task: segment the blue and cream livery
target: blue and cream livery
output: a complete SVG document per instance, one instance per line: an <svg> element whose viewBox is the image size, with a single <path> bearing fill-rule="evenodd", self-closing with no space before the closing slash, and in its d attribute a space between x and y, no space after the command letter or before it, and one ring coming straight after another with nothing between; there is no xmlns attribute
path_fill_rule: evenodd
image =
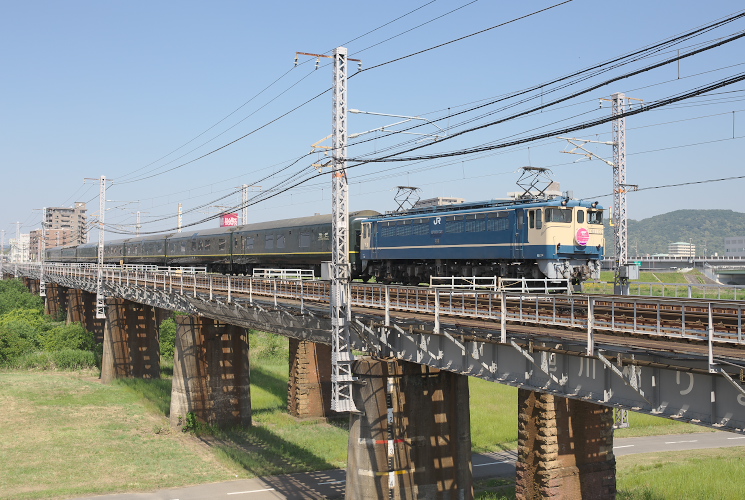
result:
<svg viewBox="0 0 745 500"><path fill-rule="evenodd" d="M362 223L360 251L363 277L375 277L379 281L399 281L413 283L427 281L430 276L490 276L561 279L570 279L575 283L599 277L600 262L603 258L604 245L602 208L597 204L565 199L496 201L439 206L365 219Z"/></svg>

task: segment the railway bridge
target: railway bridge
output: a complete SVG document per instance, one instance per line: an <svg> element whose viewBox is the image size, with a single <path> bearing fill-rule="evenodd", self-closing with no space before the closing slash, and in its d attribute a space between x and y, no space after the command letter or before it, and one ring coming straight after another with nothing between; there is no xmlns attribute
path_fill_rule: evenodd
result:
<svg viewBox="0 0 745 500"><path fill-rule="evenodd" d="M468 376L518 387L519 428L517 488L519 497L614 498L613 407L745 434L745 341L743 337L743 301L577 294L569 295L427 288L352 283L352 342L360 355L354 364L354 401L360 412L351 415L346 498L472 498ZM18 264L3 272L24 279L32 290L39 290L40 277L45 283L47 312L67 311L68 321L79 321L101 335L104 346L102 378L159 377L158 320L179 310L171 411L171 425L182 426L188 413L215 425L251 425L249 346L245 329L258 329L288 336L291 350L288 410L298 417L329 416L331 343L328 282L321 281L253 278L188 272L184 270L119 266L103 268L106 320L95 320L96 268L73 264L44 265Z"/></svg>

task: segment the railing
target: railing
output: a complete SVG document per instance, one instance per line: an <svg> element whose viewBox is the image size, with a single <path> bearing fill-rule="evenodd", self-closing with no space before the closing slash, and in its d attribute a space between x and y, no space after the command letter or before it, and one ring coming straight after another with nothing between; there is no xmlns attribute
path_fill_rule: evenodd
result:
<svg viewBox="0 0 745 500"><path fill-rule="evenodd" d="M495 291L515 291L523 293L571 293L571 288L569 280L563 279L559 280L524 278L472 277L453 276L447 277L430 277L430 288L472 290L487 289Z"/></svg>
<svg viewBox="0 0 745 500"><path fill-rule="evenodd" d="M432 316L438 331L441 317L475 318L499 323L502 341L506 341L506 322L578 329L586 333L588 354L594 351L594 332L603 331L706 341L711 345L715 343L743 344L743 311L745 303L740 301L711 302L687 298L575 295L524 293L508 291L445 289L351 283L351 306L380 309L384 312L386 324L396 311L428 314ZM329 282L317 280L290 280L156 270L107 267L102 271L106 283L137 287L196 297L225 298L230 303L237 295L252 302L256 296L272 299L275 305L281 300L297 301L302 310L307 302L329 303ZM95 268L46 264L45 270L46 281L63 280L70 277L95 282ZM20 273L39 278L39 265L18 265Z"/></svg>
<svg viewBox="0 0 745 500"><path fill-rule="evenodd" d="M267 278L290 279L315 279L314 271L309 269L253 269L253 278Z"/></svg>
<svg viewBox="0 0 745 500"><path fill-rule="evenodd" d="M733 285L700 284L678 283L648 282L637 282L633 281L629 283L630 295L648 297L698 298L703 299L730 300L745 300L745 286ZM614 284L610 282L587 281L582 284L582 293L595 294L614 294Z"/></svg>

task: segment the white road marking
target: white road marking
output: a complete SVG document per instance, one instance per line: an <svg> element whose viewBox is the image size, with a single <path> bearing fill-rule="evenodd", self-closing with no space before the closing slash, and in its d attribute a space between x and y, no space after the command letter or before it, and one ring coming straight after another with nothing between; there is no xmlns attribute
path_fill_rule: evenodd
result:
<svg viewBox="0 0 745 500"><path fill-rule="evenodd" d="M698 441L696 440L685 440L683 441L669 442L665 442L665 444L671 444L688 443L694 443Z"/></svg>
<svg viewBox="0 0 745 500"><path fill-rule="evenodd" d="M247 491L233 492L227 493L227 495L231 495L244 494L259 492L271 491L276 490L273 488L269 488L267 489L263 489Z"/></svg>
<svg viewBox="0 0 745 500"><path fill-rule="evenodd" d="M634 445L623 445L621 446L615 446L612 448L616 449L632 447L636 446Z"/></svg>
<svg viewBox="0 0 745 500"><path fill-rule="evenodd" d="M745 439L745 436L741 436L743 437L730 437L726 438L729 440L744 439Z"/></svg>
<svg viewBox="0 0 745 500"><path fill-rule="evenodd" d="M319 485L336 484L340 483L344 483L346 481L344 480L340 480L336 481L332 481L320 483L317 484Z"/></svg>
<svg viewBox="0 0 745 500"><path fill-rule="evenodd" d="M481 464L477 464L473 465L474 467L491 465L498 464L510 463L511 462L501 461L497 461L499 462L494 462Z"/></svg>

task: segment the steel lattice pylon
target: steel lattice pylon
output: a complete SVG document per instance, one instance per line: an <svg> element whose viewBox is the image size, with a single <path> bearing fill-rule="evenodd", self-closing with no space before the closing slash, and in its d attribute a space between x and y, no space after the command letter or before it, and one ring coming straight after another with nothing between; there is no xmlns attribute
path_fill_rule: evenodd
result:
<svg viewBox="0 0 745 500"><path fill-rule="evenodd" d="M106 177L102 175L100 179L99 206L99 229L97 253L97 276L95 316L98 319L106 319L105 308L105 297L103 291L103 267L104 245L104 222L106 194Z"/></svg>
<svg viewBox="0 0 745 500"><path fill-rule="evenodd" d="M347 142L347 107L347 48L339 47L334 50L332 137L332 265L330 306L332 327L332 393L331 410L338 412L356 411L352 396L352 383L354 379L352 372L352 363L354 359L351 347L349 325L351 321L349 248L348 221L349 198L348 183L346 172Z"/></svg>
<svg viewBox="0 0 745 500"><path fill-rule="evenodd" d="M613 165L614 220L615 262L614 291L618 294L627 294L628 280L621 276L621 269L627 262L627 243L628 239L627 228L626 181L626 141L625 132L626 128L624 115L612 121ZM627 109L627 100L624 93L614 93L612 97L612 116L622 115Z"/></svg>

